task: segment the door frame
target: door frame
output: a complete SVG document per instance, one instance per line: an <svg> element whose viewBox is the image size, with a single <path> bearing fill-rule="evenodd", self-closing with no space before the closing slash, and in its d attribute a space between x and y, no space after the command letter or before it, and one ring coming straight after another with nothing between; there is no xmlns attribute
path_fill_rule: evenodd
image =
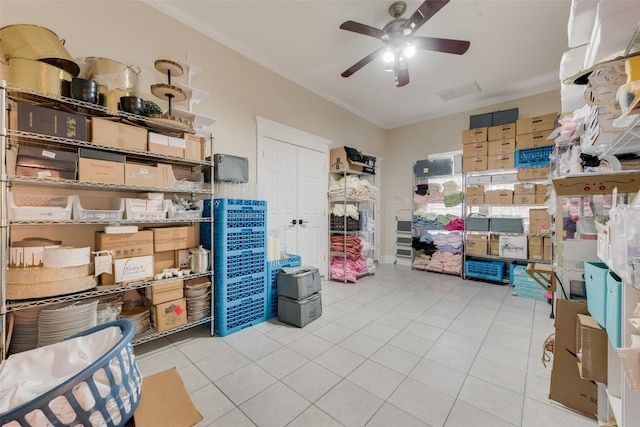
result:
<svg viewBox="0 0 640 427"><path fill-rule="evenodd" d="M264 139L267 138L289 144L321 153L326 156L326 162L328 165L329 159L330 145L332 141L309 133L274 121L260 116L256 116L257 129L256 158L256 177L262 176L260 171L264 160L260 154L261 149L264 143ZM323 190L318 196L322 199L324 204L328 206L327 196L329 181L328 168ZM321 264L328 268L327 259L328 243L325 242L325 251L323 255L323 260ZM263 186L266 183L258 183Z"/></svg>

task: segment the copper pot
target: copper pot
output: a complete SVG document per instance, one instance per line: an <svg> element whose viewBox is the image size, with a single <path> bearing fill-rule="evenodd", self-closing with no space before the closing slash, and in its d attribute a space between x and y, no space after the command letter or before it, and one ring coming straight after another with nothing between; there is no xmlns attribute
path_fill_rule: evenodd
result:
<svg viewBox="0 0 640 427"><path fill-rule="evenodd" d="M74 61L64 46L64 40L62 40L52 31L46 28L40 26L28 24L16 24L0 28L0 51L3 51L6 58L17 58L37 60L44 62L62 69L69 73L74 77L79 74L79 66Z"/></svg>
<svg viewBox="0 0 640 427"><path fill-rule="evenodd" d="M6 80L12 84L50 94L68 96L67 92L70 83L73 77L72 74L62 69L44 62L36 60L20 58L8 58L5 68L5 72Z"/></svg>

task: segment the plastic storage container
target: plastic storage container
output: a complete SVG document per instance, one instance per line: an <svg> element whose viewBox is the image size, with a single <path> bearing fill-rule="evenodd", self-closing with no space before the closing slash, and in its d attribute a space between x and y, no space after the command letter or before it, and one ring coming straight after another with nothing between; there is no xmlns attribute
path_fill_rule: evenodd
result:
<svg viewBox="0 0 640 427"><path fill-rule="evenodd" d="M120 198L90 197L82 197L75 195L77 196L72 196L73 200L73 218L77 220L119 220L123 218L124 208L124 200Z"/></svg>
<svg viewBox="0 0 640 427"><path fill-rule="evenodd" d="M606 316L607 278L609 271L607 265L601 262L584 262L587 299L587 307L590 314L603 328L606 328Z"/></svg>
<svg viewBox="0 0 640 427"><path fill-rule="evenodd" d="M496 281L502 281L505 275L506 263L497 261L483 261L467 260L465 263L465 276Z"/></svg>
<svg viewBox="0 0 640 427"><path fill-rule="evenodd" d="M189 210L185 210L181 205L174 204L170 199L167 204L168 206L168 214L169 218L174 219L197 219L203 217L204 204L203 200L199 200L195 202L198 209Z"/></svg>
<svg viewBox="0 0 640 427"><path fill-rule="evenodd" d="M267 319L277 316L278 296L278 285L277 281L278 273L282 268L297 267L301 265L301 258L299 255L287 254L286 258L267 262L267 277L268 281L267 286L267 306L266 311Z"/></svg>
<svg viewBox="0 0 640 427"><path fill-rule="evenodd" d="M169 209L170 200L163 200L162 210L148 210L144 208L136 206L136 202L145 201L144 199L126 198L125 201L125 213L126 219L135 220L155 220L167 218L167 214Z"/></svg>
<svg viewBox="0 0 640 427"><path fill-rule="evenodd" d="M307 298L300 300L296 300L281 296L278 297L278 320L282 322L297 326L302 328L314 320L320 317L322 313L321 293L315 293Z"/></svg>
<svg viewBox="0 0 640 427"><path fill-rule="evenodd" d="M9 220L50 221L63 221L71 219L72 209L72 196L67 196L45 195L41 194L23 193L8 191L7 196L9 210Z"/></svg>
<svg viewBox="0 0 640 427"><path fill-rule="evenodd" d="M622 328L621 321L622 323L622 283L620 278L614 273L609 271L607 275L606 284L606 289L607 293L606 300L605 320L606 324L606 330L610 340L614 348L620 348L622 345L622 336L621 332Z"/></svg>

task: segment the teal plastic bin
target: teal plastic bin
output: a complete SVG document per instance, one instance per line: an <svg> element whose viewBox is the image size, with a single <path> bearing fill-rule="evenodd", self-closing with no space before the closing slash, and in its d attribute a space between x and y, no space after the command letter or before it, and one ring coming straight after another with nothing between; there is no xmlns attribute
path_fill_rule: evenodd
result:
<svg viewBox="0 0 640 427"><path fill-rule="evenodd" d="M585 279L587 299L587 307L590 314L603 328L606 328L606 309L607 287L607 276L609 272L607 265L601 262L585 262Z"/></svg>
<svg viewBox="0 0 640 427"><path fill-rule="evenodd" d="M620 277L610 271L608 272L606 284L607 288L606 311L606 330L610 340L614 348L620 348L622 345L622 339L621 335L622 323L621 313L622 309L622 285Z"/></svg>

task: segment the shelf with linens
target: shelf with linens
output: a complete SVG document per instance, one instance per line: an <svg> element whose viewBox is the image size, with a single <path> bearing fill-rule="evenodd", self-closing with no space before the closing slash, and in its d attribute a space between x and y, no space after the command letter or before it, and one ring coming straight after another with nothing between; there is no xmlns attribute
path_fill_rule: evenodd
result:
<svg viewBox="0 0 640 427"><path fill-rule="evenodd" d="M418 160L414 165L413 186L412 223L412 269L456 275L462 275L463 230L464 222L462 215L464 210L463 201L464 176L461 172L461 154L444 156L436 155L424 160Z"/></svg>
<svg viewBox="0 0 640 427"><path fill-rule="evenodd" d="M38 314L46 312L70 324L77 319L84 327L129 315L139 329L132 343L138 344L188 328L212 322L211 307L212 272L210 268L191 269L189 250L195 248L198 224L213 221L202 217L202 201L212 199L212 192L202 178L204 170L214 166L204 158L209 135L187 132L167 123L156 123L144 116L118 111L70 98L40 92L8 83L2 86L2 236L3 264L9 267L1 273L2 297L0 308L3 325L1 357L38 346ZM159 140L174 138L179 144L163 152L146 151L150 128ZM41 327L43 341L62 333L60 324L48 324ZM63 318L63 311L81 307L86 312L82 319ZM196 299L207 298L206 307ZM55 331L44 338L44 330ZM63 125L53 127L54 120ZM119 129L126 134L118 136Z"/></svg>
<svg viewBox="0 0 640 427"><path fill-rule="evenodd" d="M331 150L332 168L329 174L329 189L328 193L329 211L329 279L346 283L354 283L359 279L375 273L375 240L376 236L375 223L377 196L375 169L375 157L367 156L350 147L339 147Z"/></svg>

